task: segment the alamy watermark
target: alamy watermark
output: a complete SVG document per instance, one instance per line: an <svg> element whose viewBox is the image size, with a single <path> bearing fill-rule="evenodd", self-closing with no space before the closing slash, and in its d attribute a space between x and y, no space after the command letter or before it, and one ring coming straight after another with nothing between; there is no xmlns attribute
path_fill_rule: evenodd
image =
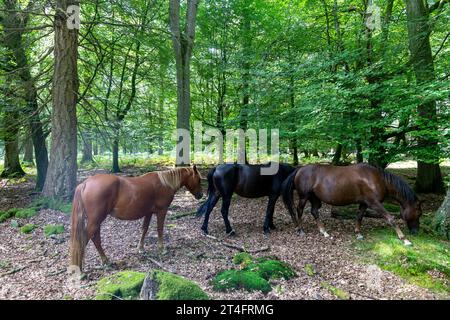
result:
<svg viewBox="0 0 450 320"><path fill-rule="evenodd" d="M241 164L262 162L270 158L270 166L261 168L261 175L272 175L278 173L279 161L279 129L271 129L270 132L266 129L249 129L244 131L243 129L227 129L224 133L216 128L207 128L204 130L202 122L195 120L193 133L194 139L194 158L201 159L201 156L207 154L212 156L217 163L236 163ZM191 133L185 129L176 129L174 133L176 140L175 152L177 165L190 163L191 147ZM268 141L270 138L270 154L268 151Z"/></svg>
<svg viewBox="0 0 450 320"><path fill-rule="evenodd" d="M79 30L80 28L80 6L78 5L69 5L66 10L67 19L66 24L68 29L71 30L75 29Z"/></svg>

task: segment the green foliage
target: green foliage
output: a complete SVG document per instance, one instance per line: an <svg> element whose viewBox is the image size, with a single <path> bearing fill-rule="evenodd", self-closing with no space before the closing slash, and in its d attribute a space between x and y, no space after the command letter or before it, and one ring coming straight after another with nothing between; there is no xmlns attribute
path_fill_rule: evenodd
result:
<svg viewBox="0 0 450 320"><path fill-rule="evenodd" d="M21 232L26 234L30 233L36 228L38 227L34 224L27 224L23 226L20 229Z"/></svg>
<svg viewBox="0 0 450 320"><path fill-rule="evenodd" d="M158 271L154 271L152 275L152 279L156 280L159 286L158 291L156 296L157 300L208 300L208 295L195 283L187 279L177 275L168 272Z"/></svg>
<svg viewBox="0 0 450 320"><path fill-rule="evenodd" d="M117 299L130 300L138 298L143 282L145 278L145 273L132 271L121 271L109 276L102 279L97 282L97 290L95 298L97 300L113 300Z"/></svg>
<svg viewBox="0 0 450 320"><path fill-rule="evenodd" d="M6 211L1 211L0 214L0 223L1 223L14 216L18 209L17 208L13 208Z"/></svg>
<svg viewBox="0 0 450 320"><path fill-rule="evenodd" d="M46 237L50 237L52 235L60 234L64 232L65 230L64 226L59 224L49 224L44 227L44 234Z"/></svg>
<svg viewBox="0 0 450 320"><path fill-rule="evenodd" d="M377 263L382 269L390 271L417 285L437 291L446 292L450 292L450 266L449 262L450 250L450 243L436 238L435 236L422 233L416 236L409 235L408 237L413 244L412 246L405 246L398 239L392 230L384 228L371 232L365 241L360 241L355 244L363 256L366 260ZM433 272L439 273L442 277L437 277L433 276Z"/></svg>
<svg viewBox="0 0 450 320"><path fill-rule="evenodd" d="M216 275L212 281L213 286L214 290L221 291L226 291L232 289L244 289L248 291L261 291L264 293L270 292L271 288L269 282L263 278L262 278L256 273L251 271L237 270L225 270L220 272Z"/></svg>

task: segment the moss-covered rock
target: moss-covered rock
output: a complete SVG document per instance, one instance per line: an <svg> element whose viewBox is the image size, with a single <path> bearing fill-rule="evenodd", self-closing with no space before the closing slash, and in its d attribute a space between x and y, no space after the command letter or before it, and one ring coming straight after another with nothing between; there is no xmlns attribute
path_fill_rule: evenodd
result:
<svg viewBox="0 0 450 320"><path fill-rule="evenodd" d="M249 265L245 270L252 271L256 273L261 277L267 280L272 279L278 279L283 278L287 280L292 278L296 275L292 268L286 263L279 260L266 260L261 262Z"/></svg>
<svg viewBox="0 0 450 320"><path fill-rule="evenodd" d="M245 252L239 252L241 253L237 253L233 258L233 263L237 265L248 265L253 262L254 259L253 258L249 253Z"/></svg>
<svg viewBox="0 0 450 320"><path fill-rule="evenodd" d="M168 272L160 271L153 271L151 276L153 281L157 281L158 287L156 298L158 300L208 300L208 296L196 283L185 278Z"/></svg>
<svg viewBox="0 0 450 320"><path fill-rule="evenodd" d="M64 226L59 224L49 224L44 227L44 234L47 238L48 237L52 235L60 234L64 232Z"/></svg>
<svg viewBox="0 0 450 320"><path fill-rule="evenodd" d="M226 291L232 289L244 289L248 291L261 291L264 293L271 291L271 286L267 280L261 277L256 273L251 271L243 270L225 270L218 273L212 281L213 286L214 290L221 291Z"/></svg>
<svg viewBox="0 0 450 320"><path fill-rule="evenodd" d="M23 226L20 229L21 232L27 234L31 232L36 228L38 227L34 224L27 224Z"/></svg>
<svg viewBox="0 0 450 320"><path fill-rule="evenodd" d="M139 296L140 291L145 278L145 273L132 271L122 271L102 279L97 282L97 294L95 297L96 300L109 300L122 299L126 300L137 299Z"/></svg>

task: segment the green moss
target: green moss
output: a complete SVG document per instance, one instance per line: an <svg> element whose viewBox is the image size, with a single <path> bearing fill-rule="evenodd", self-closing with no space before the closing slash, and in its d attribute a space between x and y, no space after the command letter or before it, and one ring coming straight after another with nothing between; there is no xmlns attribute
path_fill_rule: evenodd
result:
<svg viewBox="0 0 450 320"><path fill-rule="evenodd" d="M32 217L36 215L38 210L36 207L30 207L26 208L18 209L15 214L15 217L18 218L28 218Z"/></svg>
<svg viewBox="0 0 450 320"><path fill-rule="evenodd" d="M213 289L219 291L226 291L232 289L244 289L248 291L261 291L265 293L269 292L272 289L268 281L261 277L256 273L251 271L241 270L225 270L220 272L216 275L212 281Z"/></svg>
<svg viewBox="0 0 450 320"><path fill-rule="evenodd" d="M36 228L38 227L34 224L27 224L23 226L20 229L21 232L27 234L31 232Z"/></svg>
<svg viewBox="0 0 450 320"><path fill-rule="evenodd" d="M1 223L5 221L10 218L14 217L18 209L19 208L13 208L6 211L0 211L0 223Z"/></svg>
<svg viewBox="0 0 450 320"><path fill-rule="evenodd" d="M315 272L314 267L310 264L306 264L304 267L304 269L307 275L311 277L314 276Z"/></svg>
<svg viewBox="0 0 450 320"><path fill-rule="evenodd" d="M249 254L246 252L239 252L241 253L237 253L233 258L233 263L237 265L247 265L253 262L253 257Z"/></svg>
<svg viewBox="0 0 450 320"><path fill-rule="evenodd" d="M371 263L375 263L383 269L394 273L414 284L439 292L450 292L450 243L423 232L416 236L408 235L409 240L414 244L408 247L404 246L402 242L398 240L394 232L386 228L374 230L368 237L366 241L357 242L356 245L364 259ZM429 273L433 271L439 272L443 277L434 277Z"/></svg>
<svg viewBox="0 0 450 320"><path fill-rule="evenodd" d="M159 286L158 291L156 295L157 300L208 300L208 295L195 283L189 280L177 275L168 272L158 271L154 271L151 278L156 280Z"/></svg>
<svg viewBox="0 0 450 320"><path fill-rule="evenodd" d="M256 273L261 277L267 280L272 279L276 279L283 278L287 280L293 278L295 275L295 273L289 265L284 262L277 260L267 260L259 263L251 264L244 270L252 271Z"/></svg>
<svg viewBox="0 0 450 320"><path fill-rule="evenodd" d="M344 300L348 300L350 298L348 293L343 290L332 285L326 282L321 282L321 286L327 289L330 293L334 295L340 299Z"/></svg>
<svg viewBox="0 0 450 320"><path fill-rule="evenodd" d="M65 230L64 226L59 224L49 224L44 227L44 235L47 237L52 236L50 235L60 234L64 232Z"/></svg>
<svg viewBox="0 0 450 320"><path fill-rule="evenodd" d="M95 297L96 300L111 300L120 299L129 300L138 298L143 282L145 278L145 273L132 271L122 271L102 279L97 282L97 293Z"/></svg>

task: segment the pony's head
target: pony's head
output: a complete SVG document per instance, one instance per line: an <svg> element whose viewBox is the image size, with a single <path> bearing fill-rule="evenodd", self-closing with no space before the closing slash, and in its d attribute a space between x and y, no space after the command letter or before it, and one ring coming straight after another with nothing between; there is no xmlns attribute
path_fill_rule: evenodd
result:
<svg viewBox="0 0 450 320"><path fill-rule="evenodd" d="M202 178L199 171L197 170L196 165L192 165L194 166L190 169L190 173L187 177L184 184L185 186L192 195L198 200L200 200L203 196L201 181Z"/></svg>
<svg viewBox="0 0 450 320"><path fill-rule="evenodd" d="M401 208L400 213L402 218L406 223L409 230L412 234L417 234L419 230L420 222L420 217L422 214L422 210L421 206L423 202L424 201L417 200L416 201L410 202L407 203L402 205Z"/></svg>

